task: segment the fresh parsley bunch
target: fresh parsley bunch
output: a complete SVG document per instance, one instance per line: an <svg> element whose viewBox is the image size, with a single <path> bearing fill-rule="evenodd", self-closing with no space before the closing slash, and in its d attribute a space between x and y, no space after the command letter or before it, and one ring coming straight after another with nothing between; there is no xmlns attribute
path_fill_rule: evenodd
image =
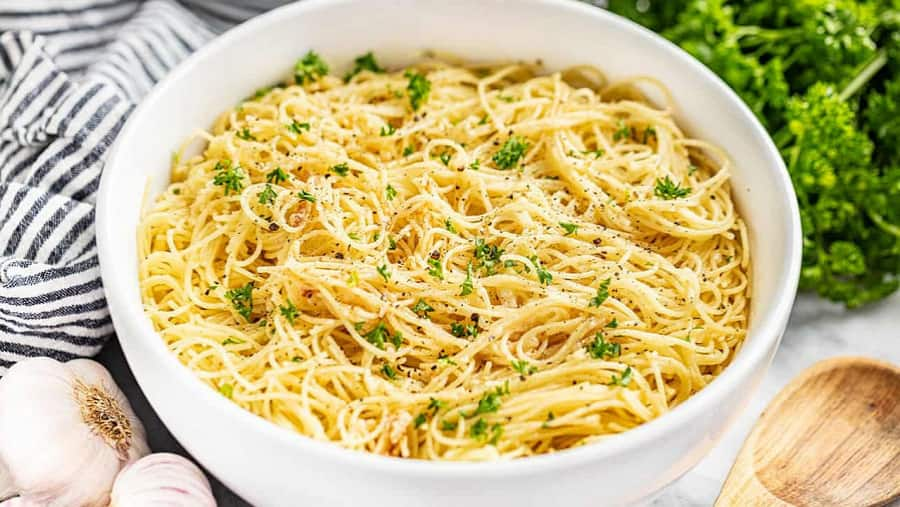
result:
<svg viewBox="0 0 900 507"><path fill-rule="evenodd" d="M768 129L786 161L800 204L804 246L800 287L852 308L883 298L896 291L900 282L900 51L900 0L609 0L609 9L662 33L716 72L740 95Z"/></svg>

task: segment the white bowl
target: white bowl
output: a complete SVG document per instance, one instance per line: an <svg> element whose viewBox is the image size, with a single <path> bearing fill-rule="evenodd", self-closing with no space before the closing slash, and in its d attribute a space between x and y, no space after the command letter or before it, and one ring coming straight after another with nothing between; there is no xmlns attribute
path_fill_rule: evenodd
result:
<svg viewBox="0 0 900 507"><path fill-rule="evenodd" d="M351 504L442 507L516 505L622 505L646 499L690 469L710 450L756 389L778 345L794 299L800 262L801 242L799 218L794 192L779 154L760 124L727 86L681 50L641 27L594 7L567 0L308 0L272 11L230 31L191 56L156 87L129 119L105 168L99 194L97 225L102 275L113 320L126 357L147 398L179 442L214 475L248 501L259 506L292 505L331 506ZM197 128L209 126L217 115L257 88L286 77L295 59L314 48L329 62L345 64L371 48L384 63L396 65L413 61L423 49L444 50L471 60L541 59L552 69L578 64L595 64L613 78L635 75L654 75L669 86L678 106L678 119L690 134L722 146L734 160L733 192L740 211L749 225L753 272L752 308L749 336L730 367L705 389L663 417L597 444L544 456L496 463L443 463L403 460L350 451L285 430L239 408L199 381L169 352L141 309L135 236L142 199L149 182L150 198L167 186L170 152Z"/></svg>

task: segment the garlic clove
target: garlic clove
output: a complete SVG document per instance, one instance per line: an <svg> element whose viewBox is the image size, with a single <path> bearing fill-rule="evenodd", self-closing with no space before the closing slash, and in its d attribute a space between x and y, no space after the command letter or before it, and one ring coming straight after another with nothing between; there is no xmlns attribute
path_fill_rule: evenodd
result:
<svg viewBox="0 0 900 507"><path fill-rule="evenodd" d="M63 363L47 358L34 358L15 364L0 381L0 461L6 464L17 492L26 500L50 507L105 507L116 475L122 467L149 452L143 428L127 401L105 368L91 360L79 360Z"/></svg>
<svg viewBox="0 0 900 507"><path fill-rule="evenodd" d="M112 492L110 507L143 507L156 506L183 507L215 507L216 503L208 481L202 471L195 465L181 456L168 453L156 453L144 457L124 468L116 479Z"/></svg>

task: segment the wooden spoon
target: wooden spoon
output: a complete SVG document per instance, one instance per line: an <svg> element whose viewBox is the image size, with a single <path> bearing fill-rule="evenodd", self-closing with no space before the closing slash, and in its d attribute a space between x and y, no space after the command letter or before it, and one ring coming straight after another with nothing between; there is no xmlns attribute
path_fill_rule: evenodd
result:
<svg viewBox="0 0 900 507"><path fill-rule="evenodd" d="M716 502L715 506L871 506L884 505L900 496L900 367L866 358L842 357L819 362L803 372L780 392L763 413L743 446Z"/></svg>

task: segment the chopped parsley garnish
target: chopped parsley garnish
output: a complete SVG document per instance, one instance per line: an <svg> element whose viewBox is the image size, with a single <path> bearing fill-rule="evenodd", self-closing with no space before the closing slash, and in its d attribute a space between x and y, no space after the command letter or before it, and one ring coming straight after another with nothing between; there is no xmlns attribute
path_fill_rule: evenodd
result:
<svg viewBox="0 0 900 507"><path fill-rule="evenodd" d="M446 218L448 219L445 219L445 228L450 232L455 234L457 231L450 218Z"/></svg>
<svg viewBox="0 0 900 507"><path fill-rule="evenodd" d="M595 340L588 345L588 351L591 357L595 359L605 359L613 357L619 357L621 354L621 345L613 342L607 342L604 337L603 333L599 332L595 334Z"/></svg>
<svg viewBox="0 0 900 507"><path fill-rule="evenodd" d="M442 280L444 279L442 265L440 259L429 258L427 262L429 266L428 274L433 277Z"/></svg>
<svg viewBox="0 0 900 507"><path fill-rule="evenodd" d="M616 318L614 318L604 327L609 328L616 328L618 327L618 323Z"/></svg>
<svg viewBox="0 0 900 507"><path fill-rule="evenodd" d="M264 97L276 87L272 86L266 86L268 87L263 87L258 89L254 92L253 99L259 99Z"/></svg>
<svg viewBox="0 0 900 507"><path fill-rule="evenodd" d="M472 412L466 415L466 417L472 417L483 414L495 412L499 410L501 404L500 399L501 396L509 394L508 381L503 387L498 387L494 390L484 394L478 403L476 409Z"/></svg>
<svg viewBox="0 0 900 507"><path fill-rule="evenodd" d="M699 168L695 165L694 164L690 164L688 170L688 175L693 175L698 169Z"/></svg>
<svg viewBox="0 0 900 507"><path fill-rule="evenodd" d="M396 132L396 128L389 124L381 127L380 132L380 136L385 137L392 135Z"/></svg>
<svg viewBox="0 0 900 507"><path fill-rule="evenodd" d="M427 416L423 413L419 413L415 418L413 422L413 427L417 429L418 428L423 425L427 422Z"/></svg>
<svg viewBox="0 0 900 507"><path fill-rule="evenodd" d="M559 225L566 231L566 235L571 235L576 234L579 227L577 224L570 223L564 222L559 222Z"/></svg>
<svg viewBox="0 0 900 507"><path fill-rule="evenodd" d="M448 166L450 161L453 155L449 152L444 152L439 155L439 158L444 165Z"/></svg>
<svg viewBox="0 0 900 507"><path fill-rule="evenodd" d="M310 49L302 58L296 62L294 69L294 77L295 83L303 85L303 84L310 83L329 73L329 67L321 58L318 54Z"/></svg>
<svg viewBox="0 0 900 507"><path fill-rule="evenodd" d="M480 161L477 159L469 165L469 168L473 170L479 170L480 166Z"/></svg>
<svg viewBox="0 0 900 507"><path fill-rule="evenodd" d="M340 176L346 176L349 172L349 167L347 163L341 163L331 166L330 170Z"/></svg>
<svg viewBox="0 0 900 507"><path fill-rule="evenodd" d="M467 296L473 292L473 281L472 277L473 273L472 264L470 261L467 265L467 275L465 280L461 285L461 289L460 296Z"/></svg>
<svg viewBox="0 0 900 507"><path fill-rule="evenodd" d="M348 237L352 240L357 241L361 240L360 239L359 235L356 233L348 233Z"/></svg>
<svg viewBox="0 0 900 507"><path fill-rule="evenodd" d="M286 124L287 128L291 131L297 134L301 134L302 130L310 131L311 127L310 123L306 122L301 123L296 121L297 120L292 120L291 124Z"/></svg>
<svg viewBox="0 0 900 507"><path fill-rule="evenodd" d="M465 324L457 322L451 323L451 334L457 337L463 338L469 336L476 337L478 333L478 329L477 325L473 324Z"/></svg>
<svg viewBox="0 0 900 507"><path fill-rule="evenodd" d="M233 392L233 386L230 384L224 384L218 388L221 394L228 398L232 398Z"/></svg>
<svg viewBox="0 0 900 507"><path fill-rule="evenodd" d="M385 344L388 337L388 330L383 322L378 322L371 330L364 334L364 338L370 343L381 349L385 349ZM361 325L357 329L358 332L365 323L357 323Z"/></svg>
<svg viewBox="0 0 900 507"><path fill-rule="evenodd" d="M396 189L389 184L388 184L385 189L385 193L386 199L390 201L394 199L396 197L397 193Z"/></svg>
<svg viewBox="0 0 900 507"><path fill-rule="evenodd" d="M513 136L507 140L498 152L493 155L492 159L499 169L506 170L513 168L523 156L528 147L528 143L522 138L517 136Z"/></svg>
<svg viewBox="0 0 900 507"><path fill-rule="evenodd" d="M397 246L395 239L391 236L388 237L389 246L389 250L396 250Z"/></svg>
<svg viewBox="0 0 900 507"><path fill-rule="evenodd" d="M403 149L402 156L406 157L412 154L413 154L414 150L412 146L407 146Z"/></svg>
<svg viewBox="0 0 900 507"><path fill-rule="evenodd" d="M632 128L625 123L625 121L620 119L617 125L617 129L613 135L613 140L616 141L627 138L631 137L632 133Z"/></svg>
<svg viewBox="0 0 900 507"><path fill-rule="evenodd" d="M385 377L391 380L396 379L397 374L393 367L385 362L381 370Z"/></svg>
<svg viewBox="0 0 900 507"><path fill-rule="evenodd" d="M376 73L383 73L384 69L380 67L375 58L373 53L370 51L363 55L356 57L354 61L354 65L352 69L344 78L345 82L349 82L354 77L362 71L367 70Z"/></svg>
<svg viewBox="0 0 900 507"><path fill-rule="evenodd" d="M226 292L225 297L229 300L236 311L249 322L252 311L252 291L254 287L254 282L248 282L245 286L238 288L232 289Z"/></svg>
<svg viewBox="0 0 900 507"><path fill-rule="evenodd" d="M645 145L650 137L656 138L657 133L656 132L655 128L647 126L643 132L642 143Z"/></svg>
<svg viewBox="0 0 900 507"><path fill-rule="evenodd" d="M435 415L439 410L440 410L446 407L446 403L442 401L432 397L429 402L427 409L432 410Z"/></svg>
<svg viewBox="0 0 900 507"><path fill-rule="evenodd" d="M607 278L607 279L601 282L597 290L596 296L592 297L589 304L589 307L598 307L602 305L609 296L609 287L611 282L611 278Z"/></svg>
<svg viewBox="0 0 900 507"><path fill-rule="evenodd" d="M485 116L484 114L480 120L479 119L478 125L486 125L489 117L486 113Z"/></svg>
<svg viewBox="0 0 900 507"><path fill-rule="evenodd" d="M654 193L657 197L668 200L685 197L690 194L692 188L686 187L681 187L673 181L667 176L663 179L656 178Z"/></svg>
<svg viewBox="0 0 900 507"><path fill-rule="evenodd" d="M547 428L549 427L549 423L555 420L555 416L553 412L551 411L547 413L547 417L544 423L543 422L541 428Z"/></svg>
<svg viewBox="0 0 900 507"><path fill-rule="evenodd" d="M512 360L511 365L516 372L523 376L527 375L531 375L537 371L537 367L530 365L529 361L523 360Z"/></svg>
<svg viewBox="0 0 900 507"><path fill-rule="evenodd" d="M595 159L599 158L605 154L605 151L602 149L598 149L594 150L588 150L582 151L582 154L589 155L589 154L593 154Z"/></svg>
<svg viewBox="0 0 900 507"><path fill-rule="evenodd" d="M287 173L283 171L279 166L276 169L266 174L266 178L267 182L271 183L276 184L286 181L289 177Z"/></svg>
<svg viewBox="0 0 900 507"><path fill-rule="evenodd" d="M454 360L450 359L448 355L447 356L444 352L440 352L438 356L438 362L444 363L456 366L457 364Z"/></svg>
<svg viewBox="0 0 900 507"><path fill-rule="evenodd" d="M414 313L415 313L421 317L430 318L428 315L429 313L434 311L434 308L422 299L420 297L415 304L412 309Z"/></svg>
<svg viewBox="0 0 900 507"><path fill-rule="evenodd" d="M266 183L264 190L257 194L258 198L258 202L261 204L272 204L276 200L277 194L269 183Z"/></svg>
<svg viewBox="0 0 900 507"><path fill-rule="evenodd" d="M386 281L384 282L389 282L391 277L391 273L388 271L388 267L386 263L382 265L377 267L377 271L381 277Z"/></svg>
<svg viewBox="0 0 900 507"><path fill-rule="evenodd" d="M613 374L609 385L617 385L622 387L626 387L630 384L632 377L632 370L629 365L624 371L620 377L615 374Z"/></svg>
<svg viewBox="0 0 900 507"><path fill-rule="evenodd" d="M390 339L392 344L395 348L399 349L404 342L403 334L399 331L397 331L391 335Z"/></svg>
<svg viewBox="0 0 900 507"><path fill-rule="evenodd" d="M317 198L310 193L306 191L301 191L296 195L302 200L309 201L307 202L315 203Z"/></svg>
<svg viewBox="0 0 900 507"><path fill-rule="evenodd" d="M244 342L244 341L240 339L230 337L222 341L222 345L239 344L245 343Z"/></svg>
<svg viewBox="0 0 900 507"><path fill-rule="evenodd" d="M251 134L249 128L245 127L242 130L238 131L236 135L240 138L244 140L257 141L256 137Z"/></svg>
<svg viewBox="0 0 900 507"><path fill-rule="evenodd" d="M297 309L289 298L286 305L279 306L279 309L282 316L293 326L295 319L298 315Z"/></svg>
<svg viewBox="0 0 900 507"><path fill-rule="evenodd" d="M535 268L540 284L544 285L548 285L552 282L553 278L551 273L544 268L540 260L535 256L531 256L530 259Z"/></svg>
<svg viewBox="0 0 900 507"><path fill-rule="evenodd" d="M458 426L458 422L454 421L441 420L441 430L444 431L451 431L455 430Z"/></svg>
<svg viewBox="0 0 900 507"><path fill-rule="evenodd" d="M484 270L485 274L489 276L496 273L496 269L504 250L495 245L486 245L485 241L481 238L476 238L475 240L474 257L481 261L478 267Z"/></svg>
<svg viewBox="0 0 900 507"><path fill-rule="evenodd" d="M501 95L498 95L498 99L503 101L509 103L513 102L515 100L514 97Z"/></svg>
<svg viewBox="0 0 900 507"><path fill-rule="evenodd" d="M469 432L470 437L477 440L485 440L487 431L488 423L482 418L472 425Z"/></svg>
<svg viewBox="0 0 900 507"><path fill-rule="evenodd" d="M410 99L410 103L414 111L417 111L428 98L431 88L431 82L423 75L408 69L403 76L410 79L406 88Z"/></svg>
<svg viewBox="0 0 900 507"><path fill-rule="evenodd" d="M217 162L215 166L216 174L213 181L215 185L224 187L224 192L226 196L233 192L236 194L241 192L243 188L243 179L244 175L241 169L238 165L232 165L231 161L226 159L222 161Z"/></svg>
<svg viewBox="0 0 900 507"><path fill-rule="evenodd" d="M503 427L498 423L496 423L491 426L491 437L489 441L490 444L496 446L498 443L503 433Z"/></svg>

